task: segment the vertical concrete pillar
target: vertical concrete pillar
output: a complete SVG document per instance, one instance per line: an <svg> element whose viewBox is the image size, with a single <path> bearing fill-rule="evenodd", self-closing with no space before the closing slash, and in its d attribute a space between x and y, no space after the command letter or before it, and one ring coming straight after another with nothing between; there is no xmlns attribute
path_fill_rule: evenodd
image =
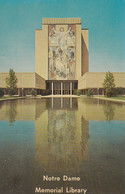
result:
<svg viewBox="0 0 125 194"><path fill-rule="evenodd" d="M53 94L53 81L52 83L52 96Z"/></svg>
<svg viewBox="0 0 125 194"><path fill-rule="evenodd" d="M72 82L70 82L70 95L72 95Z"/></svg>
<svg viewBox="0 0 125 194"><path fill-rule="evenodd" d="M63 83L61 81L61 95L63 95Z"/></svg>
<svg viewBox="0 0 125 194"><path fill-rule="evenodd" d="M24 95L24 88L22 88L22 98Z"/></svg>
<svg viewBox="0 0 125 194"><path fill-rule="evenodd" d="M72 108L72 98L70 96L70 108Z"/></svg>
<svg viewBox="0 0 125 194"><path fill-rule="evenodd" d="M99 87L98 89L98 96L99 94Z"/></svg>
<svg viewBox="0 0 125 194"><path fill-rule="evenodd" d="M53 107L53 98L51 98L52 102L51 100L52 104L52 109Z"/></svg>
<svg viewBox="0 0 125 194"><path fill-rule="evenodd" d="M61 96L61 108L63 108L63 98Z"/></svg>
<svg viewBox="0 0 125 194"><path fill-rule="evenodd" d="M6 89L4 89L4 95L6 95Z"/></svg>
<svg viewBox="0 0 125 194"><path fill-rule="evenodd" d="M82 61L81 55L82 51L81 53L81 24L77 24L76 27L76 48L75 46L76 50L76 67L77 67L75 71L75 79L78 80L81 75L81 59Z"/></svg>
<svg viewBox="0 0 125 194"><path fill-rule="evenodd" d="M20 96L20 89L18 87L18 96Z"/></svg>

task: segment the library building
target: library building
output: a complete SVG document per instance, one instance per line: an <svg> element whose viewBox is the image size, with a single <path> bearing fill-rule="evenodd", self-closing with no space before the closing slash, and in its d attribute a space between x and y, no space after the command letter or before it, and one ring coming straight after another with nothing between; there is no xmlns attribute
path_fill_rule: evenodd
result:
<svg viewBox="0 0 125 194"><path fill-rule="evenodd" d="M88 29L81 28L81 18L43 18L42 23L42 29L36 29L35 36L35 72L31 73L26 72L24 73L16 73L18 81L17 86L17 94L20 95L27 95L31 89L35 89L37 92L37 94L46 95L71 95L76 94L76 90L81 90L82 94L86 94L89 89L93 90L94 95L104 95L104 90L102 85L106 74L106 72L89 72L89 34ZM120 87L124 88L124 95L125 93L125 72L112 72L114 76L115 82L116 87ZM6 78L8 75L8 73L0 73L0 88L4 88L4 94L7 94L6 83Z"/></svg>

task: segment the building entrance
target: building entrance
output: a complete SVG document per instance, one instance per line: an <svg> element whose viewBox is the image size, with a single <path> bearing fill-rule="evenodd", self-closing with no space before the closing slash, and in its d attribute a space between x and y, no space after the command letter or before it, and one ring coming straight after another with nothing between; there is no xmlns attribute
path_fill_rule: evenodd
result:
<svg viewBox="0 0 125 194"><path fill-rule="evenodd" d="M70 91L68 90L64 90L64 94L66 95L70 94Z"/></svg>
<svg viewBox="0 0 125 194"><path fill-rule="evenodd" d="M55 95L60 95L61 93L61 91L59 90L55 90L53 91Z"/></svg>
<svg viewBox="0 0 125 194"><path fill-rule="evenodd" d="M74 80L69 81L71 80L66 81L68 80L59 81L53 80L53 81L51 80L50 82L50 80L46 82L48 93L49 94L51 93L53 95L70 95L75 94L75 92L77 89L78 85L78 81Z"/></svg>

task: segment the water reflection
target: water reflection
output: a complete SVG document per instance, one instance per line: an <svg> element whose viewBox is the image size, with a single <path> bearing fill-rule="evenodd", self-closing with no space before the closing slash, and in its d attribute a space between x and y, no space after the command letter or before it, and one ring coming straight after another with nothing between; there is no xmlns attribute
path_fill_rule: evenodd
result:
<svg viewBox="0 0 125 194"><path fill-rule="evenodd" d="M27 100L22 99L13 101L8 101L0 102L0 112L1 112L0 116L0 120L12 120L12 122L17 120L18 121L26 121L24 120L34 121L40 118L42 114L43 114L47 111L52 109L53 111L58 110L64 110L65 113L66 109L68 111L78 112L77 114L82 115L85 120L89 122L91 120L99 121L112 120L123 120L125 119L125 115L123 114L125 111L125 105L123 104L117 103L107 102L103 100L93 99L82 99L62 98L54 98L50 99L25 99Z"/></svg>
<svg viewBox="0 0 125 194"><path fill-rule="evenodd" d="M0 109L4 103L4 101L0 101Z"/></svg>
<svg viewBox="0 0 125 194"><path fill-rule="evenodd" d="M92 99L56 98L51 99L30 99L4 102L0 108L0 141L1 145L0 150L1 160L0 158L1 173L0 178L2 182L3 191L0 187L0 193L12 193L16 193L20 194L25 193L30 194L34 193L34 188L38 185L53 188L57 186L57 182L50 184L41 182L43 175L61 176L65 174L71 176L80 176L82 180L78 183L58 182L59 187L68 185L81 188L85 187L88 189L88 193L94 193L98 194L103 193L122 193L123 183L121 180L123 175L123 157L124 137L123 135L125 122L125 105L114 103L106 102L102 100ZM9 121L11 126L8 126L8 119ZM109 126L111 130L109 131ZM119 182L121 183L119 187Z"/></svg>
<svg viewBox="0 0 125 194"><path fill-rule="evenodd" d="M36 158L37 162L45 167L45 168L55 172L58 167L58 171L63 172L67 172L71 171L72 172L76 172L80 171L80 168L82 161L87 160L88 156L88 146L89 130L88 123L78 111L78 103L77 99L66 98L60 99L56 99L55 98L47 100L47 104L48 104L52 105L40 116L40 118L36 120L35 124L36 132Z"/></svg>
<svg viewBox="0 0 125 194"><path fill-rule="evenodd" d="M73 98L75 99L71 98L52 98L51 101L51 108L58 109L66 109L64 108L69 109L73 109L71 108L75 109L78 109L78 104L77 99Z"/></svg>
<svg viewBox="0 0 125 194"><path fill-rule="evenodd" d="M7 106L6 114L8 118L10 125L10 126L13 125L14 121L15 122L17 114L17 102L15 99L13 102L12 100L10 104L9 102L8 108Z"/></svg>
<svg viewBox="0 0 125 194"><path fill-rule="evenodd" d="M113 120L115 113L115 105L109 102L107 102L105 103L103 108L106 119L106 121L111 122L109 121Z"/></svg>
<svg viewBox="0 0 125 194"><path fill-rule="evenodd" d="M89 122L87 120L86 121L82 115L81 120L81 129L82 133L81 138L81 152L86 160L87 158L88 160L88 153L85 151L88 150L88 143L89 137L90 137L88 132L89 130Z"/></svg>

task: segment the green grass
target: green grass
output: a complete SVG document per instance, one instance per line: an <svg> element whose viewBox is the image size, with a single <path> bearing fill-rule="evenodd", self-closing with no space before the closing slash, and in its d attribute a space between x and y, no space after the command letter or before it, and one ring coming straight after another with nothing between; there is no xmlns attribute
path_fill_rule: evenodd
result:
<svg viewBox="0 0 125 194"><path fill-rule="evenodd" d="M7 99L10 98L8 99L13 98L18 98L15 96L3 96L1 97L0 98L1 99Z"/></svg>
<svg viewBox="0 0 125 194"><path fill-rule="evenodd" d="M125 96L120 96L114 97L110 97L102 96L105 98L112 99L121 100L125 100Z"/></svg>
<svg viewBox="0 0 125 194"><path fill-rule="evenodd" d="M22 97L16 96L2 96L1 98L0 96L0 100L4 100L5 98L5 100L8 99L17 99Z"/></svg>

